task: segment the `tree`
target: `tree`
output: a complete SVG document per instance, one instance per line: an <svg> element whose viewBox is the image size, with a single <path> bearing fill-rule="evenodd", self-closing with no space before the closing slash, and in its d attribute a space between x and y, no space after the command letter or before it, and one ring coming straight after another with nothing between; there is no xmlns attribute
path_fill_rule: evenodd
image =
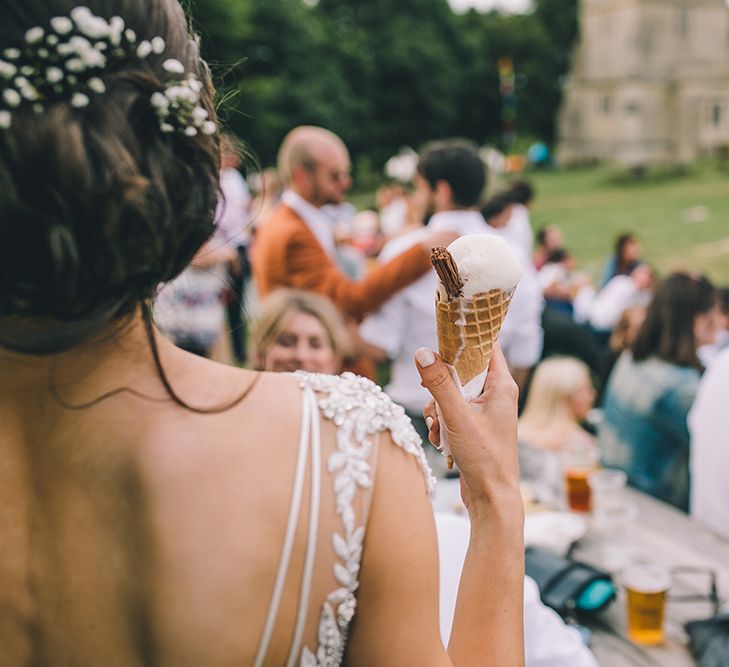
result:
<svg viewBox="0 0 729 667"><path fill-rule="evenodd" d="M493 104L499 109L497 62L499 58L508 57L512 59L516 73L518 110L517 128L520 134L537 137L547 142L553 142L555 137L556 118L561 100L562 80L569 67L569 56L577 33L577 0L536 0L534 12L524 15L505 15L495 12L480 15L471 13L464 17L465 31L472 43L479 44L488 61L481 65L480 77L489 82L489 92L472 106Z"/></svg>
<svg viewBox="0 0 729 667"><path fill-rule="evenodd" d="M378 165L403 145L418 146L429 139L451 135L458 131L460 93L464 74L460 58L460 40L455 17L446 0L401 0L395 3L385 0L358 2L354 0L320 0L317 9L331 28L331 37L344 50L357 45L360 61L358 66L365 75L357 82L356 93L369 104L370 116L351 140L355 150L365 147Z"/></svg>
<svg viewBox="0 0 729 667"><path fill-rule="evenodd" d="M307 123L325 126L343 136L356 161L365 158L378 167L404 144L417 148L427 140L457 135L481 142L499 140L501 125L501 104L497 68L499 57L511 56L518 76L519 132L553 141L556 115L561 98L561 80L567 70L571 48L577 29L577 0L537 0L532 15L505 16L498 13L454 15L447 0L279 0L197 0L191 7L196 27L202 35L202 55L211 62L219 89L225 92L220 114L227 126L246 140L264 165L272 163L283 135L296 125Z"/></svg>
<svg viewBox="0 0 729 667"><path fill-rule="evenodd" d="M293 126L306 123L326 126L334 131L346 134L348 117L362 112L339 59L330 55L332 45L321 21L313 9L296 0L208 0L192 8L201 30L203 55L211 61L226 102L222 103L221 116L231 129L248 141L252 150L263 163L272 163L282 138Z"/></svg>

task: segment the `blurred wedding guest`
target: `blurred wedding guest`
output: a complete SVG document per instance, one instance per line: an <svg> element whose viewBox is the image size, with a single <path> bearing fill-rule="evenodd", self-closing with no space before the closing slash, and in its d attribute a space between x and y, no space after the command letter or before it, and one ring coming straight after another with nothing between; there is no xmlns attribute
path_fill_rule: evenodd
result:
<svg viewBox="0 0 729 667"><path fill-rule="evenodd" d="M265 225L258 231L252 255L254 277L259 294L262 298L278 287L290 287L318 293L331 299L348 318L358 323L367 313L374 311L392 295L432 269L428 255L433 246L448 245L456 236L449 232L429 234L417 244L389 262L374 267L361 279L350 278L342 267L337 251L334 220L322 209L328 206L338 207L344 203L345 195L351 184L349 154L340 137L323 128L310 126L302 126L294 129L285 137L278 154L279 175L285 188L281 201ZM375 371L371 359L359 356L348 369L373 379Z"/></svg>
<svg viewBox="0 0 729 667"><path fill-rule="evenodd" d="M282 288L275 291L261 301L258 313L251 332L252 359L256 370L280 372L304 371L331 374L339 374L343 360L351 354L353 349L351 336L340 313L328 299L315 294L291 289Z"/></svg>
<svg viewBox="0 0 729 667"><path fill-rule="evenodd" d="M345 225L338 225L335 232L339 265L348 276L354 279L362 279L373 265L374 260L383 245L384 239L379 230L379 218L377 212L370 210L361 210Z"/></svg>
<svg viewBox="0 0 729 667"><path fill-rule="evenodd" d="M641 490L684 510L688 509L689 489L689 439L687 415L695 397L703 366L697 356L697 346L713 342L716 332L716 295L712 285L705 277L676 273L660 282L631 348L622 354L615 366L607 384L604 400L604 419L600 422L599 439L604 463L627 471L630 484Z"/></svg>
<svg viewBox="0 0 729 667"><path fill-rule="evenodd" d="M561 231L556 225L548 225L538 231L536 235L537 246L532 255L532 262L537 270L541 269L546 263L551 252L559 248L563 247L563 236Z"/></svg>
<svg viewBox="0 0 729 667"><path fill-rule="evenodd" d="M417 369L438 404L464 485L471 532L448 649L439 637L437 540L429 494L434 484L417 435L403 413L372 382L352 376L256 372L213 362L181 350L156 331L150 303L160 284L177 276L211 238L218 195L220 156L215 91L188 18L177 0L34 0L1 5L0 49L28 79L0 77L0 123L0 550L0 662L4 665L199 665L384 665L521 667L524 659L523 612L524 534L516 452L517 390L497 346L482 395L471 403L464 401L444 364L431 349L417 350Z"/></svg>
<svg viewBox="0 0 729 667"><path fill-rule="evenodd" d="M503 233L509 223L513 203L510 193L506 192L495 195L481 207L481 213L487 224L489 231L503 237L514 251L522 266L523 272L502 327L500 338L503 350L513 376L521 390L525 390L531 370L541 357L543 349L544 337L542 318L545 303L536 270L530 260L529 253Z"/></svg>
<svg viewBox="0 0 729 667"><path fill-rule="evenodd" d="M332 132L320 127L302 126L294 129L285 137L278 154L279 176L285 189L280 202L265 224L258 231L252 255L253 269L256 285L262 297L279 287L290 287L318 293L329 298L347 315L358 320L381 305L392 295L431 269L429 251L435 245L447 245L456 236L442 233L431 235L391 261L375 268L361 280L352 280L338 267L333 220L321 209L326 206L338 206L344 203L345 195L351 184L349 154L342 140Z"/></svg>
<svg viewBox="0 0 729 667"><path fill-rule="evenodd" d="M640 263L641 255L641 246L636 236L631 233L625 233L618 236L615 242L615 248L613 256L607 261L600 283L600 288L606 286L609 281L616 276L621 275L629 275L636 266Z"/></svg>
<svg viewBox="0 0 729 667"><path fill-rule="evenodd" d="M636 305L646 305L650 300L654 282L654 274L652 268L646 264L637 264L628 275L619 274L614 277L595 295L588 307L587 322L601 339L607 342L611 333L625 310Z"/></svg>
<svg viewBox="0 0 729 667"><path fill-rule="evenodd" d="M546 263L538 272L538 277L546 305L569 316L573 316L575 310L579 308L579 304L593 298L594 292L589 279L585 274L575 271L575 265L573 256L567 249L559 248L551 252Z"/></svg>
<svg viewBox="0 0 729 667"><path fill-rule="evenodd" d="M615 356L615 361L625 351L631 348L645 319L647 310L647 305L636 305L624 310L619 319L613 331L609 341L609 348Z"/></svg>
<svg viewBox="0 0 729 667"><path fill-rule="evenodd" d="M475 146L467 141L452 139L433 142L424 147L419 158L415 180L418 196L425 204L425 211L429 219L427 227L397 237L386 244L381 253L381 261L390 260L422 241L429 229L454 232L460 235L479 233L498 235L498 230L487 223L478 207L487 179L486 168ZM362 339L374 348L373 354L393 360L391 378L386 390L393 399L404 406L424 437L427 432L421 413L428 399L408 361L419 346L437 346L437 340L433 301L437 283L436 273L432 270L407 288L397 293L376 312L364 321L359 332ZM499 340L517 385L540 356L542 342L540 321L542 300L535 273L525 265L523 277L518 285L500 333ZM495 215L503 225L508 221L509 198L504 198ZM442 459L438 456L433 465L440 465ZM490 210L497 211L495 203Z"/></svg>
<svg viewBox="0 0 729 667"><path fill-rule="evenodd" d="M436 349L437 339L434 306L434 296L438 280L432 267L424 276L389 299L381 308L364 320L359 329L359 336L371 349L371 354L380 361L388 358L392 361L390 381L385 388L389 396L404 407L422 437L425 449L438 474L446 474L443 459L428 442L428 430L422 413L429 399L410 363L413 354L421 345ZM486 185L486 169L475 145L465 141L454 139L434 142L425 146L419 157L415 179L415 194L429 220L427 226L394 238L385 245L380 256L381 262L391 261L421 243L431 229L450 232L459 235L478 233L493 233L478 210L481 194ZM506 319L514 316L511 309Z"/></svg>
<svg viewBox="0 0 729 667"><path fill-rule="evenodd" d="M226 310L224 295L227 288L227 267L238 259L237 250L214 235L196 254L191 263L174 279L160 289L154 301L154 317L156 326L180 348L200 356L209 357L226 329Z"/></svg>
<svg viewBox="0 0 729 667"><path fill-rule="evenodd" d="M154 313L157 326L181 348L208 358L225 331L229 332L234 359L241 364L245 359L245 321L242 315L245 278L250 274L247 253L250 195L247 185L237 168L240 164L241 144L233 135L222 135L219 182L221 194L215 217L215 230L211 239L197 252L190 265L176 278L161 289L155 300Z"/></svg>
<svg viewBox="0 0 729 667"><path fill-rule="evenodd" d="M533 375L525 405L519 420L519 438L520 468L522 477L531 484L538 500L549 503L558 500L562 486L561 454L564 449L570 447L583 447L594 449L597 456L597 441L582 425L593 406L596 395L588 366L574 357L550 357L539 363Z"/></svg>
<svg viewBox="0 0 729 667"><path fill-rule="evenodd" d="M225 134L221 138L221 161L220 184L221 196L216 217L216 238L221 238L235 250L237 256L228 264L228 289L226 295L226 306L228 327L234 359L241 365L246 359L245 341L247 337L246 330L246 320L244 316L246 284L250 275L250 266L248 253L251 197L248 185L239 170L242 146L239 140L231 135Z"/></svg>
<svg viewBox="0 0 729 667"><path fill-rule="evenodd" d="M357 213L357 207L349 201L342 201L338 203L332 203L326 204L320 207L320 212L328 218L335 231L335 239L337 234L337 230L346 230L347 232L351 229L353 221Z"/></svg>
<svg viewBox="0 0 729 667"><path fill-rule="evenodd" d="M408 206L406 189L401 183L388 183L379 187L376 193L376 203L379 214L380 226L381 231L385 237L392 237L403 231L407 225L408 221Z"/></svg>
<svg viewBox="0 0 729 667"><path fill-rule="evenodd" d="M598 384L598 394L597 403L601 405L605 387L610 375L617 361L626 350L630 349L645 318L647 305L637 305L626 309L620 317L609 339L605 359L604 369L599 373Z"/></svg>
<svg viewBox="0 0 729 667"><path fill-rule="evenodd" d="M508 226L510 222L514 205L513 200L508 192L501 192L488 199L481 207L481 214L488 224L493 228L499 230L499 235L505 238L521 259L524 254L524 247L520 244L516 243L513 238L509 237L504 231Z"/></svg>
<svg viewBox="0 0 729 667"><path fill-rule="evenodd" d="M276 168L268 168L263 170L256 180L255 195L252 200L250 208L253 231L267 221L270 215L279 203L282 192L282 189Z"/></svg>
<svg viewBox="0 0 729 667"><path fill-rule="evenodd" d="M729 539L729 523L727 519L729 507L729 485L726 480L729 469L729 410L726 405L729 394L729 346L719 353L700 381L696 397L688 417L690 437L690 476L691 480L690 503L691 515L725 538Z"/></svg>
<svg viewBox="0 0 729 667"><path fill-rule="evenodd" d="M516 246L520 247L525 256L530 256L533 251L534 236L530 218L530 207L535 194L533 186L527 180L518 180L511 184L507 194L512 203L509 220L502 230L502 235Z"/></svg>
<svg viewBox="0 0 729 667"><path fill-rule="evenodd" d="M704 366L708 368L716 357L724 348L729 347L729 288L725 287L717 289L717 333L715 342L711 344L701 346L698 350L698 355Z"/></svg>

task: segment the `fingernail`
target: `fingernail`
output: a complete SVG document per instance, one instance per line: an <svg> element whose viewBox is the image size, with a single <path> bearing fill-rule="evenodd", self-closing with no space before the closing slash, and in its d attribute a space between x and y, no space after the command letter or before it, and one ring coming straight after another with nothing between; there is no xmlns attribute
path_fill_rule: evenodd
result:
<svg viewBox="0 0 729 667"><path fill-rule="evenodd" d="M416 360L421 368L425 368L431 365L435 362L435 354L429 348L421 347L416 351L415 356Z"/></svg>
<svg viewBox="0 0 729 667"><path fill-rule="evenodd" d="M429 416L428 416L425 421L426 421L426 424L429 430L431 429L434 422L434 421L433 417Z"/></svg>

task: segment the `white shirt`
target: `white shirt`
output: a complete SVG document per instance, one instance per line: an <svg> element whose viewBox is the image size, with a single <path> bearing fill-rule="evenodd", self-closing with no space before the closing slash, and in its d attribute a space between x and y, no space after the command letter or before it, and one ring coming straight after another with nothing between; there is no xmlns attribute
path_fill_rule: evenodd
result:
<svg viewBox="0 0 729 667"><path fill-rule="evenodd" d="M729 330L725 329L718 332L714 343L700 346L697 350L697 354L702 364L707 368L711 365L724 348L729 347Z"/></svg>
<svg viewBox="0 0 729 667"><path fill-rule="evenodd" d="M245 180L237 169L226 169L220 172L220 188L223 195L220 199L216 213L216 234L227 242L237 246L245 245L248 239L246 229L250 220L249 210L251 201L251 195Z"/></svg>
<svg viewBox="0 0 729 667"><path fill-rule="evenodd" d="M511 210L511 214L508 222L504 227L499 230L501 235L511 244L519 247L524 255L531 261L531 256L533 248L533 231L531 225L529 211L528 207L522 204L514 204Z"/></svg>
<svg viewBox="0 0 729 667"><path fill-rule="evenodd" d="M385 350L392 360L391 379L385 390L392 399L413 413L420 413L429 400L429 394L420 384L420 378L413 361L415 351L423 345L437 351L437 338L435 318L435 296L437 277L433 270L394 295L375 313L371 315L360 325L359 333L364 341ZM430 220L427 229L420 229L395 238L385 245L378 259L384 263L419 243L431 231L452 231L462 235L477 233L497 234L496 230L487 224L480 212L459 210L436 213ZM542 296L533 267L524 266L524 275L518 286L503 325L501 338L519 330L525 319L529 326L540 326Z"/></svg>
<svg viewBox="0 0 729 667"><path fill-rule="evenodd" d="M690 435L691 515L725 538L729 539L729 414L727 399L729 392L729 348L724 350L717 356L700 381L698 392L688 417Z"/></svg>
<svg viewBox="0 0 729 667"><path fill-rule="evenodd" d="M285 190L282 195L281 200L284 204L293 210L304 222L327 254L336 261L336 247L334 235L333 222L321 209L313 205L292 190Z"/></svg>
<svg viewBox="0 0 729 667"><path fill-rule="evenodd" d="M567 625L556 613L541 602L538 586L533 579L524 575L524 639L525 667L597 667L597 662L591 652L583 643L579 632L573 627ZM452 513L452 507L460 501L460 487L446 480L437 484L434 505L442 507L438 495L447 486L451 501L448 506L434 512L438 541L440 580L440 626L442 641L447 645L451 632L458 590L470 537L470 527L468 519L463 516Z"/></svg>
<svg viewBox="0 0 729 667"><path fill-rule="evenodd" d="M382 208L379 213L380 221L380 228L383 234L388 237L398 233L404 228L407 222L407 200L403 197L399 197Z"/></svg>
<svg viewBox="0 0 729 667"><path fill-rule="evenodd" d="M610 331L614 329L624 311L632 306L647 302L650 298L650 294L639 289L632 278L626 275L616 275L596 295L589 308L588 322L596 329L602 331Z"/></svg>

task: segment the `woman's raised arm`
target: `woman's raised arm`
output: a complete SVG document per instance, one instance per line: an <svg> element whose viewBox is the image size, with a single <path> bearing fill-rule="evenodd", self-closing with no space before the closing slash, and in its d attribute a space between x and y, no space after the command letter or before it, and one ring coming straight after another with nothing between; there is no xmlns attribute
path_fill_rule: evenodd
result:
<svg viewBox="0 0 729 667"><path fill-rule="evenodd" d="M518 469L516 445L517 390L499 349L494 353L483 395L471 404L464 402L442 361L430 351L418 351L418 365L424 384L440 404L452 454L461 472L462 495L471 519L471 537L461 579L452 631L447 652L441 644L438 619L438 573L437 548L432 510L424 490L422 477L413 459L398 448L382 443L363 558L358 603L345 664L349 666L393 665L515 667L523 664L523 510L518 487ZM437 440L438 423L431 430Z"/></svg>

